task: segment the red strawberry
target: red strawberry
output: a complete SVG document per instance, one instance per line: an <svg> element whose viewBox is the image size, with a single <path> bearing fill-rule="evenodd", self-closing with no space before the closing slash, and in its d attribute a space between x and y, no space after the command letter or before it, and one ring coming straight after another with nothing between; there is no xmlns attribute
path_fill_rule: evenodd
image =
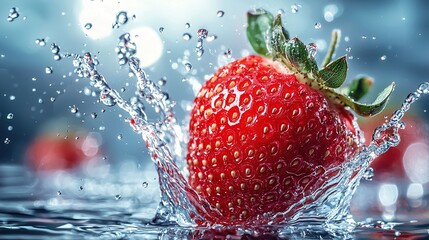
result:
<svg viewBox="0 0 429 240"><path fill-rule="evenodd" d="M89 160L94 158L99 152L98 144L96 140L90 136L87 136L83 138L76 139L72 137L66 138L49 135L43 135L35 138L29 146L27 150L27 155L28 163L31 168L39 172L45 172L61 170L70 170L82 165Z"/></svg>
<svg viewBox="0 0 429 240"><path fill-rule="evenodd" d="M210 206L208 210L200 213L207 222L197 222L201 224L247 225L254 224L279 223L285 219L272 219L276 213L289 211L289 216L295 212L289 209L292 205L298 203L302 198L313 194L325 184L330 176L327 171L339 166L353 155L360 147L359 131L355 126L353 114L346 109L344 105L351 107L359 114L366 115L374 114L382 109L393 88L388 87L373 105L364 105L354 101L362 96L362 86L367 87L367 82L360 79L349 87L336 90L345 80L347 68L344 56L336 60L319 70L312 55L307 50L306 46L297 38L289 39L281 24L280 15L275 19L268 13L260 9L256 13L249 13L248 37L254 49L265 57L252 55L238 60L221 68L204 85L195 100L190 122L190 136L187 159L190 185ZM333 52L327 55L328 63ZM339 32L334 32L335 41Z"/></svg>

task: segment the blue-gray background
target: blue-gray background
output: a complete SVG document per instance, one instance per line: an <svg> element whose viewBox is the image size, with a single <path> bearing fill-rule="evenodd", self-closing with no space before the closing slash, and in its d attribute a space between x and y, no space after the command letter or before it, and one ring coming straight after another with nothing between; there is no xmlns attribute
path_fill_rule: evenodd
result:
<svg viewBox="0 0 429 240"><path fill-rule="evenodd" d="M2 0L0 6L0 163L19 164L23 163L25 149L34 136L54 122L81 128L94 132L99 132L102 136L104 153L112 164L126 160L149 162L147 152L139 137L119 115L124 112L115 107L109 108L96 102L96 98L83 94L84 88L89 86L87 80L75 81L77 77L73 72L73 67L70 59L54 61L49 46L56 42L63 51L78 53L88 51L97 55L101 63L99 70L115 89L126 88L124 95L130 97L134 91L134 79L128 77L127 67L119 67L114 49L119 35L138 27L149 27L156 31L163 43L162 57L146 69L150 78L156 81L165 76L168 83L163 87L177 103L177 118L182 121L186 118L186 112L181 106L192 100L194 92L184 78L195 77L201 82L217 68L224 52L231 48L232 58L239 58L246 50L251 51L245 37L246 10L262 7L274 13L283 10L286 27L292 36L297 35L306 43L315 42L319 45L318 62L324 57L332 29L339 28L343 32L337 55L349 54L349 79L361 73L375 78L373 93L367 97L368 102L390 82L395 81L397 86L390 105L397 108L408 93L414 90L420 82L426 81L429 65L429 28L428 1L371 0L359 1L230 1L226 0L208 1L187 0L183 1L106 1L88 10L83 2L92 1L16 0ZM109 35L94 40L89 33L101 24L110 29L115 20L115 15L122 10L136 17L119 28L111 31ZM194 51L196 44L196 33L199 28L206 28L210 34L218 35L216 40L204 43L205 53L201 60L197 60ZM428 100L427 96L414 108L415 112L427 120L429 115L426 111ZM195 71L186 73L180 60L187 49L190 53L189 60ZM17 7L20 16L11 23L6 20L11 7ZM93 19L93 29L83 31L82 13L88 19ZM82 116L78 117L71 113L69 106L77 105ZM42 37L47 41L43 48L34 42ZM188 42L182 38L183 33L189 33L193 36ZM48 65L55 71L49 75L44 72ZM331 19L324 15L336 8ZM223 17L216 16L219 9L225 12ZM92 112L99 114L95 120L89 116ZM291 7L298 7L298 13L292 13ZM9 112L14 114L13 119L6 119ZM175 62L179 63L177 69L172 68ZM320 29L315 28L316 23L322 24ZM116 137L120 134L124 137L121 141ZM8 144L3 143L5 139L11 140ZM164 28L163 33L158 32L160 27ZM186 22L190 24L190 29L185 27ZM100 130L100 126L104 126L106 130ZM107 111L101 114L103 107Z"/></svg>

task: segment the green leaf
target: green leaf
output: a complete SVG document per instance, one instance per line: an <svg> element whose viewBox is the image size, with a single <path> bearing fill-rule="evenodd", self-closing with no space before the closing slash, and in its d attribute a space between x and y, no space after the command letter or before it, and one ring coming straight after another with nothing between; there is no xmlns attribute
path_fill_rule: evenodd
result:
<svg viewBox="0 0 429 240"><path fill-rule="evenodd" d="M255 52L264 56L270 56L270 50L267 45L267 39L269 36L273 23L273 15L270 13L262 9L257 9L254 11L249 11L247 14L248 21L247 32L247 36L250 43Z"/></svg>
<svg viewBox="0 0 429 240"><path fill-rule="evenodd" d="M351 84L347 86L341 88L340 92L346 95L347 95L355 101L358 101L368 93L372 86L373 81L370 77L366 76L364 76L353 80Z"/></svg>
<svg viewBox="0 0 429 240"><path fill-rule="evenodd" d="M273 22L273 25L271 31L269 42L269 47L271 51L271 53L274 58L278 58L285 55L285 51L286 43L289 37L288 32L284 29L282 24L281 15L277 15Z"/></svg>
<svg viewBox="0 0 429 240"><path fill-rule="evenodd" d="M319 72L320 77L323 79L323 83L328 87L333 88L337 88L341 86L344 82L346 80L347 72L348 66L347 68L347 63L346 56L344 56L330 63L322 69Z"/></svg>
<svg viewBox="0 0 429 240"><path fill-rule="evenodd" d="M353 100L353 99L345 95L340 94L338 93L337 97L345 104L353 109L358 115L363 116L372 116L382 111L384 108L390 96L394 89L395 85L396 84L392 83L381 92L373 103L369 104L363 104Z"/></svg>
<svg viewBox="0 0 429 240"><path fill-rule="evenodd" d="M308 56L308 52L306 46L299 39L295 37L287 42L286 45L285 54L288 61L296 68L301 70L302 69L306 67Z"/></svg>

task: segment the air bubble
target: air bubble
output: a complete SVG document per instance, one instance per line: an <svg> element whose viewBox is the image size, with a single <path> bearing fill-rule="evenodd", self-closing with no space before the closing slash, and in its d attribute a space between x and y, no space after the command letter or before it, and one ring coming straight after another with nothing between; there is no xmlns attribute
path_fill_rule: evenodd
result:
<svg viewBox="0 0 429 240"><path fill-rule="evenodd" d="M224 11L220 10L217 12L217 17L223 17L225 13Z"/></svg>

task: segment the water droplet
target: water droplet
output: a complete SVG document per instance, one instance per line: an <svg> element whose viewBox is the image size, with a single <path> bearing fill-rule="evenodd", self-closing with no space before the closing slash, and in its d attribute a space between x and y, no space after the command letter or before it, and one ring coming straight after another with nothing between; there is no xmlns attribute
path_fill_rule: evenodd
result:
<svg viewBox="0 0 429 240"><path fill-rule="evenodd" d="M42 104L43 103L43 99L39 98L38 101L39 104Z"/></svg>
<svg viewBox="0 0 429 240"><path fill-rule="evenodd" d="M13 95L10 95L9 100L13 101L14 100L17 98Z"/></svg>
<svg viewBox="0 0 429 240"><path fill-rule="evenodd" d="M209 35L206 40L208 41L206 42L211 42L217 39L217 35Z"/></svg>
<svg viewBox="0 0 429 240"><path fill-rule="evenodd" d="M54 54L58 54L60 50L59 46L57 44L53 43L52 43L50 48L52 53Z"/></svg>
<svg viewBox="0 0 429 240"><path fill-rule="evenodd" d="M307 52L308 52L310 56L315 57L315 56L317 53L317 48L316 44L312 43L311 43L306 46L307 50Z"/></svg>
<svg viewBox="0 0 429 240"><path fill-rule="evenodd" d="M57 195L60 196L62 194L61 191L57 191Z"/></svg>
<svg viewBox="0 0 429 240"><path fill-rule="evenodd" d="M52 74L53 72L53 71L52 67L45 67L45 73L48 74Z"/></svg>
<svg viewBox="0 0 429 240"><path fill-rule="evenodd" d="M192 65L190 63L186 63L184 64L185 70L186 72L190 72L192 68Z"/></svg>
<svg viewBox="0 0 429 240"><path fill-rule="evenodd" d="M185 28L188 29L190 28L190 23L185 23Z"/></svg>
<svg viewBox="0 0 429 240"><path fill-rule="evenodd" d="M429 82L425 82L421 84L420 84L417 90L417 92L427 94L429 93Z"/></svg>
<svg viewBox="0 0 429 240"><path fill-rule="evenodd" d="M78 109L74 104L73 106L69 106L70 110L70 112L74 114L78 113L79 110Z"/></svg>
<svg viewBox="0 0 429 240"><path fill-rule="evenodd" d="M161 78L158 82L159 85L161 86L165 86L167 82L167 78L165 76Z"/></svg>
<svg viewBox="0 0 429 240"><path fill-rule="evenodd" d="M320 22L316 22L314 26L315 29L321 29L322 26Z"/></svg>
<svg viewBox="0 0 429 240"><path fill-rule="evenodd" d="M99 97L101 102L105 105L111 107L115 105L116 105L116 101L110 96L108 90L104 90L100 93L100 97Z"/></svg>
<svg viewBox="0 0 429 240"><path fill-rule="evenodd" d="M5 144L9 144L10 143L10 139L9 138L5 138L4 143Z"/></svg>
<svg viewBox="0 0 429 240"><path fill-rule="evenodd" d="M8 131L12 131L13 130L13 126L8 126L7 130L8 128Z"/></svg>
<svg viewBox="0 0 429 240"><path fill-rule="evenodd" d="M217 12L217 17L223 17L225 13L224 11L220 10Z"/></svg>
<svg viewBox="0 0 429 240"><path fill-rule="evenodd" d="M148 183L147 182L143 182L142 185L143 188L147 188L148 187Z"/></svg>
<svg viewBox="0 0 429 240"><path fill-rule="evenodd" d="M62 56L61 58L61 55L57 54L56 53L53 57L55 61L57 61L61 60Z"/></svg>
<svg viewBox="0 0 429 240"><path fill-rule="evenodd" d="M197 32L198 38L203 39L207 38L208 32L206 29L199 29Z"/></svg>
<svg viewBox="0 0 429 240"><path fill-rule="evenodd" d="M292 4L291 7L291 11L293 14L298 13L300 7L303 7L299 4Z"/></svg>
<svg viewBox="0 0 429 240"><path fill-rule="evenodd" d="M159 30L160 33L163 33L165 29L164 27L160 27Z"/></svg>
<svg viewBox="0 0 429 240"><path fill-rule="evenodd" d="M116 200L119 200L123 197L119 194L117 194L115 197Z"/></svg>
<svg viewBox="0 0 429 240"><path fill-rule="evenodd" d="M224 53L224 56L228 58L231 58L232 54L232 50L228 48Z"/></svg>
<svg viewBox="0 0 429 240"><path fill-rule="evenodd" d="M118 140L122 140L123 139L123 135L122 134L118 134L117 138Z"/></svg>
<svg viewBox="0 0 429 240"><path fill-rule="evenodd" d="M10 113L5 117L9 120L13 119L14 115L13 113Z"/></svg>
<svg viewBox="0 0 429 240"><path fill-rule="evenodd" d="M122 11L118 13L116 17L116 22L122 25L127 23L129 19L128 18L127 12L123 11Z"/></svg>
<svg viewBox="0 0 429 240"><path fill-rule="evenodd" d="M92 27L93 26L92 23L86 23L84 26L84 27L86 30L90 30Z"/></svg>
<svg viewBox="0 0 429 240"><path fill-rule="evenodd" d="M55 97L51 97L50 100L51 102L55 102L56 98Z"/></svg>
<svg viewBox="0 0 429 240"><path fill-rule="evenodd" d="M81 192L83 190L83 186L80 186L79 189Z"/></svg>
<svg viewBox="0 0 429 240"><path fill-rule="evenodd" d="M395 231L395 233L394 233L396 237L400 236L401 235L400 231Z"/></svg>
<svg viewBox="0 0 429 240"><path fill-rule="evenodd" d="M367 39L367 36L364 35L360 37L363 39Z"/></svg>
<svg viewBox="0 0 429 240"><path fill-rule="evenodd" d="M384 55L379 58L383 61L386 60L387 56L385 55Z"/></svg>
<svg viewBox="0 0 429 240"><path fill-rule="evenodd" d="M17 8L13 7L12 7L9 12L9 14L7 20L8 22L12 22L13 21L20 16L19 15Z"/></svg>
<svg viewBox="0 0 429 240"><path fill-rule="evenodd" d="M351 50L351 47L347 47L346 50L348 52L352 51Z"/></svg>
<svg viewBox="0 0 429 240"><path fill-rule="evenodd" d="M93 112L92 111L91 116L93 119L97 118L98 114L97 116L97 113Z"/></svg>
<svg viewBox="0 0 429 240"><path fill-rule="evenodd" d="M179 66L178 63L174 62L173 64L172 62L171 68L174 70L176 70L178 67Z"/></svg>
<svg viewBox="0 0 429 240"><path fill-rule="evenodd" d="M42 46L42 47L46 45L45 39L41 38L43 39L36 39L35 42L37 45Z"/></svg>
<svg viewBox="0 0 429 240"><path fill-rule="evenodd" d="M372 167L370 167L366 169L363 175L363 177L365 180L372 181L372 180L374 176L374 171Z"/></svg>
<svg viewBox="0 0 429 240"><path fill-rule="evenodd" d="M184 33L182 37L183 37L183 39L187 41L191 39L193 37L188 33Z"/></svg>

